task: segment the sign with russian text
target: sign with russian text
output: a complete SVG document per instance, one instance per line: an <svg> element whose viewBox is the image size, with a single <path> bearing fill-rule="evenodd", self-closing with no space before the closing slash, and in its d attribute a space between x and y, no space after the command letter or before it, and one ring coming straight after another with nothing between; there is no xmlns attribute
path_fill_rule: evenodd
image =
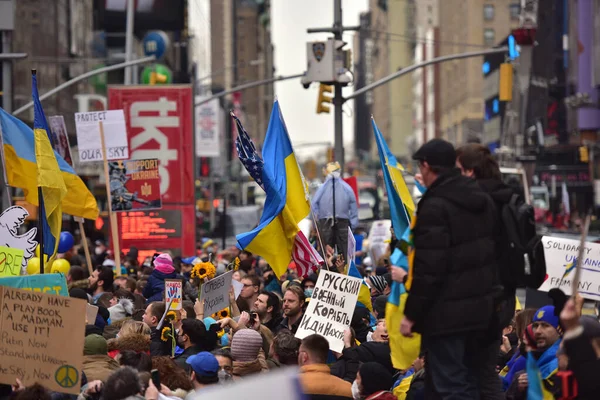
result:
<svg viewBox="0 0 600 400"><path fill-rule="evenodd" d="M302 339L312 334L318 334L328 339L330 350L341 353L344 347L343 340L344 332L350 325L356 304L361 283L360 279L332 272L321 270L309 304L296 333L297 338Z"/></svg>
<svg viewBox="0 0 600 400"><path fill-rule="evenodd" d="M69 296L68 289L65 276L61 274L44 274L42 275L25 275L14 277L0 277L0 286L7 286L37 293L45 293L63 296Z"/></svg>
<svg viewBox="0 0 600 400"><path fill-rule="evenodd" d="M204 301L204 311L205 315L211 315L229 306L229 292L231 285L233 271L229 271L204 283L201 290L201 297L200 302Z"/></svg>
<svg viewBox="0 0 600 400"><path fill-rule="evenodd" d="M580 244L579 240L566 239L555 237L544 236L542 239L546 263L546 279L538 290L547 292L554 288L559 288L567 295L572 295L572 280L575 275L575 271ZM581 265L581 274L578 289L581 296L591 300L600 301L600 244L586 242L584 250L584 258Z"/></svg>
<svg viewBox="0 0 600 400"><path fill-rule="evenodd" d="M11 248L3 246L0 246L0 277L9 276L20 276L22 259L23 259L24 251L23 249Z"/></svg>
<svg viewBox="0 0 600 400"><path fill-rule="evenodd" d="M158 159L142 159L138 160L117 161L109 163L109 169L112 211L132 211L141 210L160 209L162 205L160 190L160 177L159 172Z"/></svg>
<svg viewBox="0 0 600 400"><path fill-rule="evenodd" d="M31 292L8 287L0 287L0 383L13 384L18 377L26 387L36 382L53 391L78 395L81 387L80 382L82 373L86 304L84 300L48 294Z"/></svg>
<svg viewBox="0 0 600 400"><path fill-rule="evenodd" d="M165 279L165 302L167 305L171 303L170 310L182 310L183 294L183 284L181 280L173 279Z"/></svg>
<svg viewBox="0 0 600 400"><path fill-rule="evenodd" d="M129 159L129 151L127 134L123 110L108 110L95 112L75 113L75 123L78 142L79 162L103 161L102 144L99 123L102 122L105 140L106 149L106 157L107 161Z"/></svg>

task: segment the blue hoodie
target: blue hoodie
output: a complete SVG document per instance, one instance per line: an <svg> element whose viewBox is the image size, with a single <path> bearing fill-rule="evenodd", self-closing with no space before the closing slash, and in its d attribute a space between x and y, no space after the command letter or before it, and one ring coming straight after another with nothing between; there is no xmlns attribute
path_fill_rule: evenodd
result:
<svg viewBox="0 0 600 400"><path fill-rule="evenodd" d="M164 297L165 279L177 279L178 275L174 272L167 274L161 272L155 269L150 276L142 294L147 300L146 304L149 304L155 301L163 301Z"/></svg>

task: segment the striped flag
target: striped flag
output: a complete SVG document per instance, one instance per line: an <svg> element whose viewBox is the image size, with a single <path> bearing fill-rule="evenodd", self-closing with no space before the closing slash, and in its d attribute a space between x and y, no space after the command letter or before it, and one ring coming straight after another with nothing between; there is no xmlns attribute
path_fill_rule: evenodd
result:
<svg viewBox="0 0 600 400"><path fill-rule="evenodd" d="M309 275L310 273L315 271L324 261L319 254L310 243L301 230L296 236L292 256L293 260L296 264L297 268L298 276L303 278Z"/></svg>

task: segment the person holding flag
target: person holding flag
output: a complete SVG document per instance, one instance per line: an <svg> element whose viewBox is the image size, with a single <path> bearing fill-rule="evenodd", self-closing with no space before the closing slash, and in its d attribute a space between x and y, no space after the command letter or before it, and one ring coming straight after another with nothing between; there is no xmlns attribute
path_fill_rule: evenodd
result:
<svg viewBox="0 0 600 400"><path fill-rule="evenodd" d="M422 146L412 157L419 162L419 169L427 190L421 199L412 223L412 245L409 254L409 271L406 283L408 295L400 328L402 335L410 336L415 332L422 334L422 347L427 352L428 378L425 398L458 399L479 399L476 356L480 351L480 341L489 326L494 311L492 291L495 277L496 259L494 232L498 222L493 202L474 180L463 176L455 166L456 152L452 144L440 139L433 139Z"/></svg>

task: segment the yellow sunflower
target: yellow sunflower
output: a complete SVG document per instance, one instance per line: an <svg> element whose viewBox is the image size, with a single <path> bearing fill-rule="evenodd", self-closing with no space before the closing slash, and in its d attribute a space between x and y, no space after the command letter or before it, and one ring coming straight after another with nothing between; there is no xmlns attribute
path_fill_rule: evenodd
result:
<svg viewBox="0 0 600 400"><path fill-rule="evenodd" d="M240 257L236 257L234 261L234 269L232 270L237 271L239 269L240 261L242 261L238 258Z"/></svg>
<svg viewBox="0 0 600 400"><path fill-rule="evenodd" d="M191 275L192 278L205 279L209 276L209 273L211 269L211 266L214 270L214 266L209 262L202 262L204 263L200 263L196 264L192 270Z"/></svg>
<svg viewBox="0 0 600 400"><path fill-rule="evenodd" d="M172 336L171 332L171 328L167 327L164 327L161 333L161 340L165 342L167 342Z"/></svg>
<svg viewBox="0 0 600 400"><path fill-rule="evenodd" d="M218 314L220 318L218 319L223 319L229 317L229 310L230 309L226 308L216 313Z"/></svg>
<svg viewBox="0 0 600 400"><path fill-rule="evenodd" d="M226 330L222 329L221 330L217 332L217 336L219 339L222 338L223 335L224 337L225 331Z"/></svg>
<svg viewBox="0 0 600 400"><path fill-rule="evenodd" d="M172 321L172 322L176 322L178 321L177 314L175 311L171 310L172 311L168 311L166 315L166 319Z"/></svg>

